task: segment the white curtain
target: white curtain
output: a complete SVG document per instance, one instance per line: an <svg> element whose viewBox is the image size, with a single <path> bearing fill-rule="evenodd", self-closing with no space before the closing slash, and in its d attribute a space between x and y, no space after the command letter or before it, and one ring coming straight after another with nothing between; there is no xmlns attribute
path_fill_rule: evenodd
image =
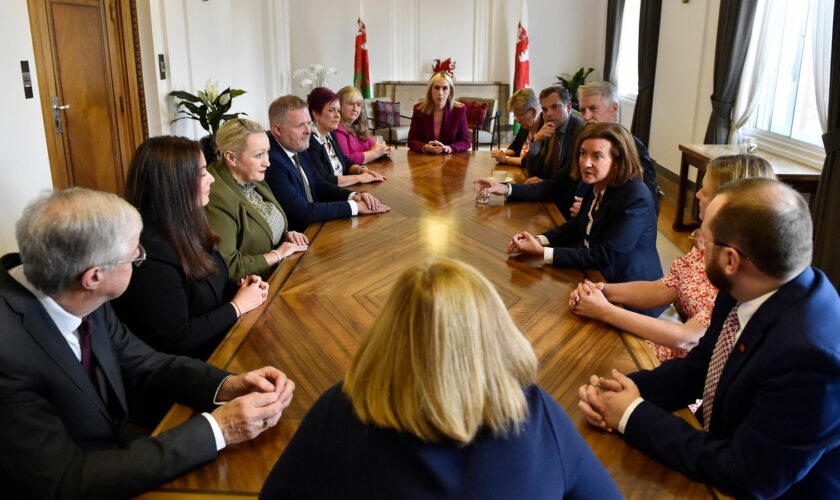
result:
<svg viewBox="0 0 840 500"><path fill-rule="evenodd" d="M777 36L784 22L784 9L772 9L768 8L767 2L759 2L757 8L751 37L741 81L733 110L732 121L729 140L730 145L740 143L743 129L752 127L757 106L771 86L775 81L775 73L781 41L781 37Z"/></svg>
<svg viewBox="0 0 840 500"><path fill-rule="evenodd" d="M828 97L830 68L833 10L835 6L834 0L811 0L811 10L809 20L812 24L809 30L813 49L814 77L816 104L817 112L823 133L827 132Z"/></svg>

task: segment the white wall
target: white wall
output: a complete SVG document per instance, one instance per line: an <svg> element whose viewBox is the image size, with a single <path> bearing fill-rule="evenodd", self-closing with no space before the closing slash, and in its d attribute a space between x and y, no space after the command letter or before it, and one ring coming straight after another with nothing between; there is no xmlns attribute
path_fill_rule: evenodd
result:
<svg viewBox="0 0 840 500"><path fill-rule="evenodd" d="M26 1L16 1L3 3L3 14L0 18L0 48L0 90L4 96L2 118L0 122L0 145L3 153L0 162L0 242L0 255L17 249L14 233L14 225L26 204L33 198L45 190L53 189L43 123L41 112L36 71ZM28 60L33 77L33 99L25 99L19 62L23 60Z"/></svg>
<svg viewBox="0 0 840 500"><path fill-rule="evenodd" d="M702 143L711 111L710 97L712 93L715 43L720 0L695 0L688 3L669 1L663 2L660 29L659 44L649 149L653 158L673 172L679 173L680 158L679 144Z"/></svg>
<svg viewBox="0 0 840 500"><path fill-rule="evenodd" d="M137 5L147 107L155 110L148 113L150 134L177 134L197 138L207 134L195 121L186 120L170 123L176 116L173 99L166 95L173 90L195 91L203 88L207 80L217 81L220 86L244 89L247 93L235 99L231 112L246 112L251 118L267 125L267 106L271 99L289 91L290 77L288 61L288 2L283 0L138 0ZM158 54L163 54L167 64L167 80L159 80Z"/></svg>

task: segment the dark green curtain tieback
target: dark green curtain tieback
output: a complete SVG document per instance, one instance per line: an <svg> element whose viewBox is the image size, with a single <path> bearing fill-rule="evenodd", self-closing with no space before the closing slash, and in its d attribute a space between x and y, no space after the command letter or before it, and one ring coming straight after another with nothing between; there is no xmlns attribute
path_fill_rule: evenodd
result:
<svg viewBox="0 0 840 500"><path fill-rule="evenodd" d="M826 155L829 155L836 152L840 151L840 128L824 133L822 137L823 141Z"/></svg>
<svg viewBox="0 0 840 500"><path fill-rule="evenodd" d="M711 100L712 107L715 114L721 116L730 116L732 110L734 106L734 101L718 101L712 97Z"/></svg>

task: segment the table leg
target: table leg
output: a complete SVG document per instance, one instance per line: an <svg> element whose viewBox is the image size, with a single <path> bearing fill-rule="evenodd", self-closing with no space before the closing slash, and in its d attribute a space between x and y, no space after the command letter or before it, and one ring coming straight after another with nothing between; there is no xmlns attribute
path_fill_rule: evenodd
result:
<svg viewBox="0 0 840 500"><path fill-rule="evenodd" d="M676 231L686 231L686 226L684 223L684 212L688 183L688 175L689 163L684 152L681 155L680 176L676 209L675 212L675 220L672 227Z"/></svg>

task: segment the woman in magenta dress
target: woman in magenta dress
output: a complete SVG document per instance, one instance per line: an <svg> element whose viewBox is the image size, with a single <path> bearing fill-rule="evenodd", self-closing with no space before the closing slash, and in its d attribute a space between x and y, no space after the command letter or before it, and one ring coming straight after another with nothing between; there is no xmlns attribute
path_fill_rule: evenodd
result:
<svg viewBox="0 0 840 500"><path fill-rule="evenodd" d="M451 78L445 72L438 72L433 75L429 81L425 98L415 106L411 122L408 139L408 146L413 151L431 154L446 154L470 150L470 136L467 123L466 108L463 104L454 101L454 86Z"/></svg>
<svg viewBox="0 0 840 500"><path fill-rule="evenodd" d="M376 137L371 135L368 125L368 118L364 109L363 98L359 90L352 86L345 86L337 92L339 100L341 119L338 127L334 132L335 139L345 156L353 163L361 165L385 156L390 157L392 148L381 142L377 142Z"/></svg>
<svg viewBox="0 0 840 500"><path fill-rule="evenodd" d="M618 283L594 283L587 281L581 284L570 294L570 305L573 312L580 315L597 319L646 339L661 361L685 356L689 350L697 344L709 325L713 307L718 291L708 280L705 269L703 244L699 242L687 255L675 259L668 273L661 280ZM772 169L767 161L755 155L732 155L715 158L709 165L701 188L697 193L700 209L700 219L704 216L706 207L719 187L731 181L751 177L762 177L775 178ZM637 308L647 308L663 306L670 303L674 304L684 323L644 316L625 309L616 304Z"/></svg>

